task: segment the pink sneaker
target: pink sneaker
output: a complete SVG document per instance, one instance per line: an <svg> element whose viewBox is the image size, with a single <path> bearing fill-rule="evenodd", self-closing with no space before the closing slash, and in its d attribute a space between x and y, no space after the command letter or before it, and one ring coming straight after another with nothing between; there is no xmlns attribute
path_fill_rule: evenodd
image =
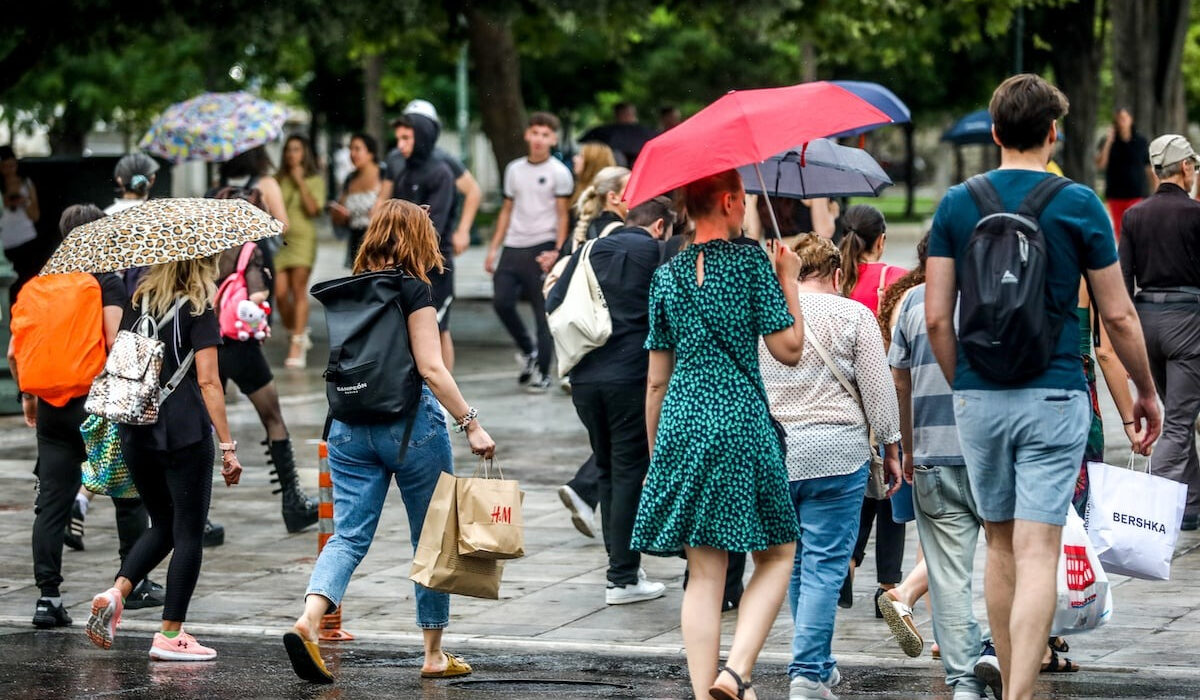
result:
<svg viewBox="0 0 1200 700"><path fill-rule="evenodd" d="M86 625L86 634L92 642L103 649L110 649L115 638L116 629L119 623L124 607L123 597L119 589L113 587L93 598L91 614Z"/></svg>
<svg viewBox="0 0 1200 700"><path fill-rule="evenodd" d="M189 634L181 631L177 637L170 639L160 632L155 634L149 653L151 659L159 661L206 661L214 659L217 654L215 650L204 646L197 642L195 638Z"/></svg>

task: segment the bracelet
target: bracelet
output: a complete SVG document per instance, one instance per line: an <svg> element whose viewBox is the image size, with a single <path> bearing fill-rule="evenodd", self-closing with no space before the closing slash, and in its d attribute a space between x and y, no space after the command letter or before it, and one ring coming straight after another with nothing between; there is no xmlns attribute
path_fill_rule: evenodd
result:
<svg viewBox="0 0 1200 700"><path fill-rule="evenodd" d="M466 415L457 420L454 430L459 433L464 432L471 422L475 421L478 415L477 409L473 407L470 407Z"/></svg>
<svg viewBox="0 0 1200 700"><path fill-rule="evenodd" d="M1134 425L1135 423L1135 421L1131 420L1132 421L1123 422L1124 427L1125 426Z"/></svg>
<svg viewBox="0 0 1200 700"><path fill-rule="evenodd" d="M220 442L217 447L223 452L227 452L236 451L237 447L237 441L233 441L228 443Z"/></svg>

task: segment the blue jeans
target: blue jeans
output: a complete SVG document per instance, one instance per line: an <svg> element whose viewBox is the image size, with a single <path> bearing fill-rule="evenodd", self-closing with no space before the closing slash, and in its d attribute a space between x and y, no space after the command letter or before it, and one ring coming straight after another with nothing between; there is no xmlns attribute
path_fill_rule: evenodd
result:
<svg viewBox="0 0 1200 700"><path fill-rule="evenodd" d="M375 534L390 480L394 479L403 499L409 521L411 542L415 552L429 504L441 472L452 473L452 454L444 416L431 391L425 387L417 410L412 417L414 423L405 458L399 461L400 449L408 418L391 423L354 425L333 421L328 440L329 463L334 495L334 535L328 540L315 565L306 594L318 594L328 599L336 607L340 602L353 572L366 554ZM449 623L449 596L414 584L418 627L424 629L444 629Z"/></svg>
<svg viewBox="0 0 1200 700"><path fill-rule="evenodd" d="M1085 391L1038 388L1003 390L966 390L954 392L954 409L962 450L979 515L987 522L1005 522L1017 519L1063 527L1073 495L1092 418L1089 396Z"/></svg>
<svg viewBox="0 0 1200 700"><path fill-rule="evenodd" d="M794 621L793 658L788 670L790 678L802 676L809 680L828 682L836 665L831 649L839 590L846 576L859 525L859 515L863 502L870 462L850 474L789 482L790 490L801 532L796 548L795 563L788 593Z"/></svg>
<svg viewBox="0 0 1200 700"><path fill-rule="evenodd" d="M973 613L972 581L975 551L983 521L978 512L965 466L918 466L914 467L914 491L917 526L928 569L930 598L937 603L933 606L933 623L934 635L940 646L947 684L956 690L967 690L982 694L985 685L974 676L974 667L979 658L982 638L986 637Z"/></svg>

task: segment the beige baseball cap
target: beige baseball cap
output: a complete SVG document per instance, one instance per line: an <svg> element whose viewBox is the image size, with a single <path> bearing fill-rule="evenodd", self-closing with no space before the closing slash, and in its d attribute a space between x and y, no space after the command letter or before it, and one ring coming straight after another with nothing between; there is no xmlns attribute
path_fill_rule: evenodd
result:
<svg viewBox="0 0 1200 700"><path fill-rule="evenodd" d="M1151 142L1148 150L1151 163L1155 168L1162 168L1188 159L1197 160L1197 155L1190 143L1184 136L1176 134L1167 134L1158 137Z"/></svg>

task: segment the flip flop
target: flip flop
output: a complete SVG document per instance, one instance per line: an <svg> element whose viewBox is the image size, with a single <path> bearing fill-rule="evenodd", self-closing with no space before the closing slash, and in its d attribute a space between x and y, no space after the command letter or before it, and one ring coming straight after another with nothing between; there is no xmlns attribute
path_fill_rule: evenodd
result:
<svg viewBox="0 0 1200 700"><path fill-rule="evenodd" d="M304 639L301 635L295 632L288 632L283 637L283 642L294 671L301 679L314 683L325 684L334 683L334 677L327 669L320 653L318 644Z"/></svg>
<svg viewBox="0 0 1200 700"><path fill-rule="evenodd" d="M732 694L727 690L721 687L714 685L709 689L709 696L714 700L744 700L746 691L752 688L752 684L744 681L737 673L727 667L721 667L718 672L718 677L721 672L728 673L735 682L736 686L736 694Z"/></svg>
<svg viewBox="0 0 1200 700"><path fill-rule="evenodd" d="M467 663L458 657L450 653L442 651L447 661L447 666L443 671L433 672L421 671L421 678L450 678L468 675L472 673L472 667Z"/></svg>
<svg viewBox="0 0 1200 700"><path fill-rule="evenodd" d="M1079 672L1080 666L1065 656L1060 658L1057 652L1051 649L1051 658L1049 662L1041 667L1041 673L1074 673Z"/></svg>

